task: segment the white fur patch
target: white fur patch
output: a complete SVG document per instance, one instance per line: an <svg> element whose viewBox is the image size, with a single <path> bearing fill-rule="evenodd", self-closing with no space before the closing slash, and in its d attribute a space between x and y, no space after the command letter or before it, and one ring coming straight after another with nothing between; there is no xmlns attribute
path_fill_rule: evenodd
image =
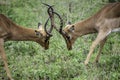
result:
<svg viewBox="0 0 120 80"><path fill-rule="evenodd" d="M116 29L111 30L106 34L107 36L112 32L120 32L120 28L116 28Z"/></svg>
<svg viewBox="0 0 120 80"><path fill-rule="evenodd" d="M117 29L113 29L112 32L120 32L120 28L115 28Z"/></svg>

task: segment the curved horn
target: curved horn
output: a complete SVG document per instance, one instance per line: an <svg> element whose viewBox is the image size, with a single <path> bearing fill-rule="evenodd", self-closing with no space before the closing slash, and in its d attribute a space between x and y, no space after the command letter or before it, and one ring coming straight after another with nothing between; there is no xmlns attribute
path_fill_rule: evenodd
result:
<svg viewBox="0 0 120 80"><path fill-rule="evenodd" d="M50 6L47 11L50 19L51 21L51 27L49 31L49 33L51 33L54 26L54 13L53 15L54 8L53 10L52 6Z"/></svg>
<svg viewBox="0 0 120 80"><path fill-rule="evenodd" d="M70 51L72 48L72 44L70 40L70 37L66 35L66 33L62 30L63 26L63 20L59 14L55 12L52 12L57 15L60 20L60 29L57 29L55 25L54 28L62 35L65 40L65 42L67 43L67 47Z"/></svg>
<svg viewBox="0 0 120 80"><path fill-rule="evenodd" d="M45 23L44 27L45 31L48 35L52 35L47 31L47 26L49 19L49 17Z"/></svg>
<svg viewBox="0 0 120 80"><path fill-rule="evenodd" d="M44 5L49 7L47 11L50 17L50 19L53 15L53 11L54 11L52 7L54 6L52 4L52 6L45 3L41 3L43 4L44 4Z"/></svg>
<svg viewBox="0 0 120 80"><path fill-rule="evenodd" d="M49 17L46 22L44 26L44 28L47 34L50 35L51 35L51 33L53 29L54 23L54 22L53 18L54 20L53 16L54 18L53 14L53 10L52 6L49 5L45 3L42 3L47 6L48 6L48 10L47 10ZM47 32L47 27L46 29L47 25L47 24L49 20L50 17L51 22L51 26L49 30Z"/></svg>
<svg viewBox="0 0 120 80"><path fill-rule="evenodd" d="M49 7L52 7L53 5L52 6L48 4L44 3L41 3Z"/></svg>
<svg viewBox="0 0 120 80"><path fill-rule="evenodd" d="M63 20L60 15L56 12L52 12L57 15L60 20L60 26L59 31L56 27L55 25L54 27L55 29L62 34L64 32L62 31L63 25Z"/></svg>

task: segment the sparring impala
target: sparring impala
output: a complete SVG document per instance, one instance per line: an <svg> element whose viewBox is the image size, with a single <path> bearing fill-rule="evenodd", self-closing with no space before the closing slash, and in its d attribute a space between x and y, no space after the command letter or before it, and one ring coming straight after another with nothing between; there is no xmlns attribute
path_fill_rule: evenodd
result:
<svg viewBox="0 0 120 80"><path fill-rule="evenodd" d="M111 32L115 32L120 31L120 2L115 2L117 3L111 3L107 4L99 11L94 15L87 19L79 22L77 22L73 24L69 24L63 29L62 30L63 25L63 21L61 17L60 18L60 14L59 17L61 21L61 24L60 29L55 28L64 38L66 42L68 50L71 50L72 48L72 46L77 38L79 37L87 34L98 33L97 37L93 42L91 46L88 54L86 59L84 63L86 64L84 65L87 65L92 54L97 45L100 44L100 46L98 54L95 61L98 62L102 49L106 41L107 37Z"/></svg>
<svg viewBox="0 0 120 80"><path fill-rule="evenodd" d="M4 42L12 40L15 41L32 41L36 42L42 46L43 47L45 48L43 49L48 49L49 47L49 40L52 35L51 34L52 28L51 26L49 31L47 31L46 27L49 19L50 17L47 19L46 23L45 24L44 28L42 28L42 26L39 22L38 25L38 29L34 30L35 29L26 28L18 25L13 22L8 18L4 15L2 14L0 14L0 55L4 63L5 68L7 75L10 80L13 80L11 76L10 71L8 67L7 60L4 49ZM49 16L50 16L50 10L52 8L48 8L48 10Z"/></svg>

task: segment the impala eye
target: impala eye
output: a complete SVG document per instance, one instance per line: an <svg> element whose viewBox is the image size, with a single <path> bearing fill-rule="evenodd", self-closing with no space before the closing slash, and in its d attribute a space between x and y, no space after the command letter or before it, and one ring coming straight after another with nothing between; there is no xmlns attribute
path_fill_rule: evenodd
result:
<svg viewBox="0 0 120 80"><path fill-rule="evenodd" d="M47 44L49 44L49 41L47 41Z"/></svg>
<svg viewBox="0 0 120 80"><path fill-rule="evenodd" d="M68 35L66 35L66 38L68 39L72 38Z"/></svg>
<svg viewBox="0 0 120 80"><path fill-rule="evenodd" d="M74 32L75 28L74 30L74 25L72 25L69 30L70 32Z"/></svg>
<svg viewBox="0 0 120 80"><path fill-rule="evenodd" d="M70 36L67 36L68 39L70 39Z"/></svg>
<svg viewBox="0 0 120 80"><path fill-rule="evenodd" d="M39 31L35 30L35 32L36 36L41 37L42 35Z"/></svg>

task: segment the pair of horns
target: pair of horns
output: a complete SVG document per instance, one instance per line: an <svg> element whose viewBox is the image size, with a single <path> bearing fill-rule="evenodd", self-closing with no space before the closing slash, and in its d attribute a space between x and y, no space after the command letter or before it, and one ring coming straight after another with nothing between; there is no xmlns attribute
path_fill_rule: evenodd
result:
<svg viewBox="0 0 120 80"><path fill-rule="evenodd" d="M47 25L49 20L51 19L52 21L53 13L52 14L53 10L52 6L51 6L47 4L43 3L44 5L48 6L48 8L47 12L49 16L49 17L46 21L44 25L44 29L48 36L48 37L53 35L51 34L53 27L54 26L51 26L49 30L47 30ZM39 21L38 26L39 29L41 25L42 25ZM52 25L52 23L50 24Z"/></svg>
<svg viewBox="0 0 120 80"><path fill-rule="evenodd" d="M51 33L53 29L53 26L58 32L62 33L63 23L63 21L61 17L58 13L54 11L53 6L51 6L45 3L42 3L48 7L48 10L47 10L49 17L46 22L44 27L47 34L51 34ZM54 19L54 15L58 15L57 16L60 20L60 28L58 30L56 26L55 27ZM51 26L49 31L47 31L46 27L49 20L50 18L51 22Z"/></svg>

